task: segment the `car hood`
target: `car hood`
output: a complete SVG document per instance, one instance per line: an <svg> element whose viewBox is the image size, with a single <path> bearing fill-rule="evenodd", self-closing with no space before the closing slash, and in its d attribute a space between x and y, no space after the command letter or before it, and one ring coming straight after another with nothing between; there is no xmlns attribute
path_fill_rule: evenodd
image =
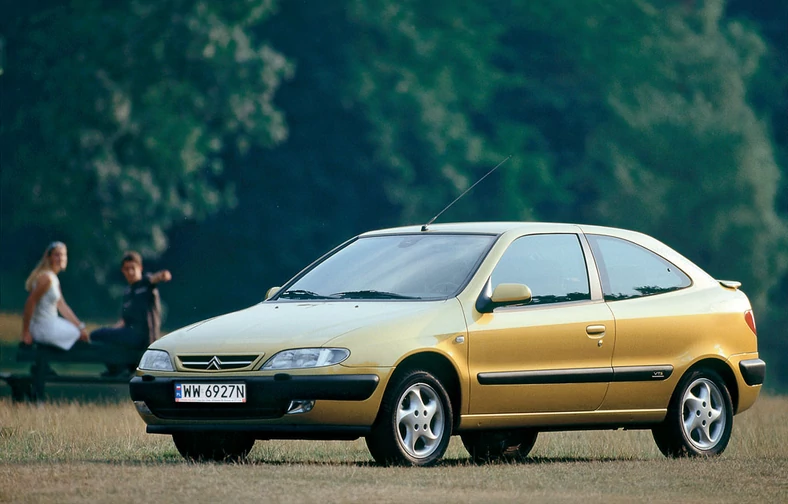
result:
<svg viewBox="0 0 788 504"><path fill-rule="evenodd" d="M151 348L167 350L176 354L239 354L264 353L269 357L278 351L290 348L321 347L333 339L363 327L388 325L395 321L405 321L417 318L437 309L444 301L431 302L331 301L327 302L264 302L246 309L206 320L180 329L169 334L152 344Z"/></svg>

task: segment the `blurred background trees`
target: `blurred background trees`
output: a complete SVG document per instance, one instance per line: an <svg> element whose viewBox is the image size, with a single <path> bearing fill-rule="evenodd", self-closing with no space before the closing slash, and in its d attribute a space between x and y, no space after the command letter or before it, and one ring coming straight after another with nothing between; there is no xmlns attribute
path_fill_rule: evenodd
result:
<svg viewBox="0 0 788 504"><path fill-rule="evenodd" d="M6 6L2 27L6 56L2 87L2 155L3 299L15 304L19 289L11 279L24 270L50 240L59 237L70 245L73 270L79 273L81 289L75 297L87 299L107 297L96 286L112 285L106 274L116 272L118 252L137 247L144 256L157 256L166 250L171 227L186 220L196 220L236 205L235 187L239 181L226 175L226 165L249 151L251 145L273 146L288 137L283 113L272 102L277 89L293 72L286 58L256 37L253 29L273 13L272 2L247 1L237 2L154 1L106 2L88 0L69 2L32 2Z"/></svg>
<svg viewBox="0 0 788 504"><path fill-rule="evenodd" d="M71 304L82 315L114 319L122 282L116 263L124 248L140 249L150 268L167 265L176 277L163 294L168 309L166 325L172 327L259 302L268 286L279 285L329 248L366 229L426 222L506 155L514 155L508 163L442 216L440 220L549 220L620 226L647 232L673 246L715 276L741 280L757 311L761 347L770 365L770 383L787 382L788 279L788 4L780 1L698 0L647 1L613 0L472 3L359 0L289 2L182 0L173 2L84 0L9 6L0 24L0 151L2 167L0 182L0 294L3 310L19 310L24 300L23 280L49 241L59 238L69 243L71 266L62 279Z"/></svg>

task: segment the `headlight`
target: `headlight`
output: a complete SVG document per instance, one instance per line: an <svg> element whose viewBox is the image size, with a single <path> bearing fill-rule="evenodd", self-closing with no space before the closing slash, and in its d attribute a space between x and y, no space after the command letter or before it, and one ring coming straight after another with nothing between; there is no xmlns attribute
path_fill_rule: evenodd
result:
<svg viewBox="0 0 788 504"><path fill-rule="evenodd" d="M294 349L282 351L276 354L262 366L261 370L288 369L311 368L328 366L340 363L349 357L350 351L343 348L305 348L303 349Z"/></svg>
<svg viewBox="0 0 788 504"><path fill-rule="evenodd" d="M143 370L160 371L175 371L170 356L166 351L158 350L147 350L143 355L139 364L139 369Z"/></svg>

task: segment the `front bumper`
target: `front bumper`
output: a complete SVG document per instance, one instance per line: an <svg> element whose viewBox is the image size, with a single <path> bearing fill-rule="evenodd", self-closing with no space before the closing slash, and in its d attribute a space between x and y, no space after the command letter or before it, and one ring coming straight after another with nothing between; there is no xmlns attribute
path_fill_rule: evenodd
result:
<svg viewBox="0 0 788 504"><path fill-rule="evenodd" d="M257 420L269 420L283 417L292 401L326 400L331 401L363 401L370 398L377 388L380 378L373 374L345 375L292 375L283 372L272 376L234 376L230 377L156 376L149 374L134 377L130 383L130 395L147 424L156 423L160 429L167 425L201 424L228 421L237 427L239 423L253 423ZM175 382L180 383L198 383L202 382L217 383L246 383L246 403L175 403ZM142 403L147 411L140 410Z"/></svg>

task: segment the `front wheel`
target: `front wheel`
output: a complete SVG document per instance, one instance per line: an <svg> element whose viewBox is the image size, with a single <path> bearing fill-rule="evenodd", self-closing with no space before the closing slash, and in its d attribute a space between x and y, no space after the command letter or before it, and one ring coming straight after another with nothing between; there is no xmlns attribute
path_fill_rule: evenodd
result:
<svg viewBox="0 0 788 504"><path fill-rule="evenodd" d="M384 465L400 465L427 466L435 463L444 455L451 436L453 417L451 404L447 392L437 378L427 371L413 370L396 377L384 395L379 415L370 435L366 437L366 443L371 454L378 463Z"/></svg>
<svg viewBox="0 0 788 504"><path fill-rule="evenodd" d="M682 378L671 401L664 422L652 430L653 436L658 447L663 454L670 457L691 456L711 456L721 454L729 444L733 421L733 408L729 392L720 376L712 370L696 370Z"/></svg>
<svg viewBox="0 0 788 504"><path fill-rule="evenodd" d="M243 460L251 450L255 442L255 438L247 434L235 433L211 432L185 432L172 435L174 443L179 452L186 460L198 462L202 461L235 462Z"/></svg>

